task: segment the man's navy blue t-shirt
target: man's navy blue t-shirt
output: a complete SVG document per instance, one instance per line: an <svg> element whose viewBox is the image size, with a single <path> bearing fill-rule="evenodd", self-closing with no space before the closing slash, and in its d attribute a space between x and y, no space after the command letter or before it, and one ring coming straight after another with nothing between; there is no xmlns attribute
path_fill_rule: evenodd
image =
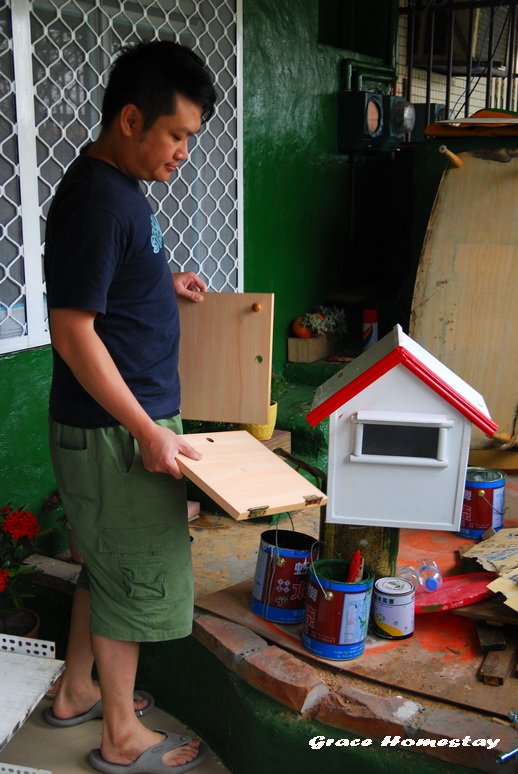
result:
<svg viewBox="0 0 518 774"><path fill-rule="evenodd" d="M45 271L49 309L68 308L96 311L95 329L110 353L123 378L141 405L153 419L174 415L179 412L180 394L178 370L179 326L177 303L163 245L161 229L137 181L105 162L82 154L70 167L58 188L48 214L45 250ZM117 423L80 385L58 353L54 350L54 366L50 400L50 415L61 423L88 428L112 425Z"/></svg>

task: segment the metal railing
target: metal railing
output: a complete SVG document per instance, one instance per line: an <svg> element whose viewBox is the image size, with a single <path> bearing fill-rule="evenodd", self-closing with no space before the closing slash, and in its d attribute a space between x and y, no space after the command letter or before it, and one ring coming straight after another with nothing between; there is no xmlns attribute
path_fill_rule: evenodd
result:
<svg viewBox="0 0 518 774"><path fill-rule="evenodd" d="M427 122L434 119L429 106L440 101L444 104L445 116L453 118L470 115L473 111L482 107L503 109L513 111L517 109L517 2L500 2L496 0L408 0L406 6L400 9L400 23L406 26L406 51L402 51L399 63L404 82L403 93L409 101L416 101L416 91L428 107Z"/></svg>

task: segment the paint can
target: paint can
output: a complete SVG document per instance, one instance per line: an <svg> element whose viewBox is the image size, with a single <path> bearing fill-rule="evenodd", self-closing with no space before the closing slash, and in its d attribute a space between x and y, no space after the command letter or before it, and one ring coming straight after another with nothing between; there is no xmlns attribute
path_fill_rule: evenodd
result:
<svg viewBox="0 0 518 774"><path fill-rule="evenodd" d="M361 655L365 648L374 579L369 570L364 570L363 579L357 582L346 582L349 563L338 559L322 559L312 563L308 577L305 620L302 638L303 645L309 652L324 658L336 660L352 659Z"/></svg>
<svg viewBox="0 0 518 774"><path fill-rule="evenodd" d="M500 471L491 468L473 467L467 467L462 513L459 534L468 538L478 539L487 529L492 528L496 531L500 530L504 523L506 475Z"/></svg>
<svg viewBox="0 0 518 774"><path fill-rule="evenodd" d="M318 540L309 535L297 531L272 529L262 533L260 543L252 592L251 609L257 615L267 620L288 623L302 622L304 619L307 575L312 556L318 556L319 545Z"/></svg>
<svg viewBox="0 0 518 774"><path fill-rule="evenodd" d="M415 603L415 587L409 580L399 577L385 577L377 580L374 587L372 611L373 627L373 633L387 639L397 640L409 638L413 635L414 629Z"/></svg>

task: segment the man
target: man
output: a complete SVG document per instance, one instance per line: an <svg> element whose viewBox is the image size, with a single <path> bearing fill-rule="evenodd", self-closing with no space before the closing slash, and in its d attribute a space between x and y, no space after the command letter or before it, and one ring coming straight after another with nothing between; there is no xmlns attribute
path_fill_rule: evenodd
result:
<svg viewBox="0 0 518 774"><path fill-rule="evenodd" d="M60 494L87 572L88 588L80 581L75 595L65 672L54 705L45 715L53 725L73 725L101 715L104 721L100 749L91 751L90 764L99 771L186 771L199 763L205 751L199 741L147 729L137 717L151 708L153 701L149 694L133 695L140 643L188 636L192 626L193 590L185 489L175 457L180 453L197 460L201 455L176 434L181 431L178 362L179 327L175 293L196 302L207 285L191 271L170 276L158 223L139 185L139 180L167 182L188 156L188 143L214 111L215 91L206 67L194 53L179 45L166 41L145 43L124 50L115 61L103 99L101 134L70 167L58 188L48 215L45 251L45 269L54 364L50 401L50 447ZM100 685L91 680L94 661Z"/></svg>

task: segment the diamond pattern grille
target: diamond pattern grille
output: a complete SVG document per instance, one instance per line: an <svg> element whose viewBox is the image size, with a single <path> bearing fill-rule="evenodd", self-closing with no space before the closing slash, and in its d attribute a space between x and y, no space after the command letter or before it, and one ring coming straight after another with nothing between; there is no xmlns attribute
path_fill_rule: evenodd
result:
<svg viewBox="0 0 518 774"><path fill-rule="evenodd" d="M22 233L22 201L19 178L19 155L24 152L16 121L15 81L10 10L0 6L0 241L0 339L27 335L25 271L38 270L43 294L41 258L46 215L58 182L81 146L98 135L103 88L111 61L121 46L144 40L175 39L199 52L215 75L218 100L216 113L193 142L190 163L182 166L172 188L160 183L145 184L160 223L175 268L199 272L213 290L232 291L238 288L237 113L236 0L122 0L50 0L42 1L12 0L11 7L26 6L32 51L25 53L32 76L37 169L33 180L39 209L39 255L25 257Z"/></svg>
<svg viewBox="0 0 518 774"><path fill-rule="evenodd" d="M19 180L19 168L18 149L14 132L16 117L14 91L14 71L12 45L11 20L8 8L4 5L0 9L0 247L0 337L21 336L26 333L25 286L24 258L22 246L21 217L21 200Z"/></svg>

